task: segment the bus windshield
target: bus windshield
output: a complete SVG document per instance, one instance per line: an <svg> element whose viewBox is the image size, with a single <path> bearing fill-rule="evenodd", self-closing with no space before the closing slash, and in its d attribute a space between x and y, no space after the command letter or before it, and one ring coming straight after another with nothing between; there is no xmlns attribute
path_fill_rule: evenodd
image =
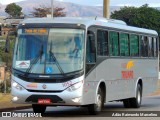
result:
<svg viewBox="0 0 160 120"><path fill-rule="evenodd" d="M45 29L43 28L30 28L28 29L20 29L18 30L18 34L15 45L13 60L13 68L20 71L27 73L42 74L62 74L69 73L81 70L83 69L84 57L84 30L80 29L76 29L56 28Z"/></svg>

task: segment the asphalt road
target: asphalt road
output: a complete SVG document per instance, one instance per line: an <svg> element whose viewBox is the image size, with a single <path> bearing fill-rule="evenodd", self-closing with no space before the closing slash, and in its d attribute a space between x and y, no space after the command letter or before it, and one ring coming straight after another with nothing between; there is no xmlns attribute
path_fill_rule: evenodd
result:
<svg viewBox="0 0 160 120"><path fill-rule="evenodd" d="M153 96L151 97L144 97L143 99L141 108L138 109L124 108L122 102L118 102L106 103L105 106L104 111L99 114L94 116L92 115L88 115L87 111L85 108L75 107L47 107L47 108L45 115L41 118L37 118L40 119L44 120L57 119L61 119L59 120L65 119L69 120L71 119L82 120L86 119L85 120L122 120L159 120L160 118L160 113L155 111L160 111L160 96ZM147 114L152 114L152 117L115 117L111 116L116 113L120 115L122 115L122 113L134 115L137 113L140 114L140 113ZM37 119L35 118L0 118L0 120L3 119L11 120L14 119L20 119L25 120L30 119ZM19 112L33 112L32 109L22 109L24 110L19 110ZM159 117L153 117L157 113L159 116ZM148 113L145 112L148 111Z"/></svg>

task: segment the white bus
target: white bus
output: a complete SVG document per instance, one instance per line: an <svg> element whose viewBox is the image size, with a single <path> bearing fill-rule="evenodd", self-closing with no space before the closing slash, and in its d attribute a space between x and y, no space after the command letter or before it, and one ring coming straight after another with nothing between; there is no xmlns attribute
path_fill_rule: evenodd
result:
<svg viewBox="0 0 160 120"><path fill-rule="evenodd" d="M95 114L103 109L104 102L121 101L124 103L124 107L131 108L138 108L141 104L142 96L146 95L156 90L157 86L159 66L158 55L158 36L157 31L128 26L124 21L101 18L71 18L65 17L63 18L39 18L27 19L18 25L17 35L15 43L13 58L12 79L11 77L12 87L12 101L15 103L21 103L32 104L33 110L35 112L44 113L47 106L78 106L87 107L90 114Z"/></svg>

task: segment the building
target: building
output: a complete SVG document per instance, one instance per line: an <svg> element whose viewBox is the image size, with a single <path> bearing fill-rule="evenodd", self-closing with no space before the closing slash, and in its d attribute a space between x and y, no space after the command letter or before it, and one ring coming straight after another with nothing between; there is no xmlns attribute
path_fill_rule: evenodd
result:
<svg viewBox="0 0 160 120"><path fill-rule="evenodd" d="M9 31L14 30L19 23L25 19L9 19L3 16L0 16L0 36L7 36Z"/></svg>
<svg viewBox="0 0 160 120"><path fill-rule="evenodd" d="M4 19L7 17L3 16L0 16L0 37L2 34L2 27L5 21Z"/></svg>

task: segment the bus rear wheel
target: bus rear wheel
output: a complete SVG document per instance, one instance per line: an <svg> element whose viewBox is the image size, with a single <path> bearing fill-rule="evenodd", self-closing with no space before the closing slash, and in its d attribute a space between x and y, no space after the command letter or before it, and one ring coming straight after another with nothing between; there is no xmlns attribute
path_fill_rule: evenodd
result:
<svg viewBox="0 0 160 120"><path fill-rule="evenodd" d="M136 97L135 98L131 98L130 101L131 107L134 108L139 108L141 106L142 96L142 89L140 85L138 83L136 93Z"/></svg>
<svg viewBox="0 0 160 120"><path fill-rule="evenodd" d="M124 101L123 99L123 104L125 108L130 108L131 107L130 100L131 99L125 99Z"/></svg>
<svg viewBox="0 0 160 120"><path fill-rule="evenodd" d="M32 106L34 113L39 113L44 114L46 109L46 106L44 105L32 104Z"/></svg>
<svg viewBox="0 0 160 120"><path fill-rule="evenodd" d="M139 108L141 106L142 96L142 88L140 84L137 85L136 93L136 97L135 98L131 98L123 100L124 107L127 108Z"/></svg>
<svg viewBox="0 0 160 120"><path fill-rule="evenodd" d="M99 87L98 91L96 95L96 102L97 103L86 106L88 107L88 110L89 114L94 115L95 115L102 111L102 108L104 104L104 94L101 88Z"/></svg>

